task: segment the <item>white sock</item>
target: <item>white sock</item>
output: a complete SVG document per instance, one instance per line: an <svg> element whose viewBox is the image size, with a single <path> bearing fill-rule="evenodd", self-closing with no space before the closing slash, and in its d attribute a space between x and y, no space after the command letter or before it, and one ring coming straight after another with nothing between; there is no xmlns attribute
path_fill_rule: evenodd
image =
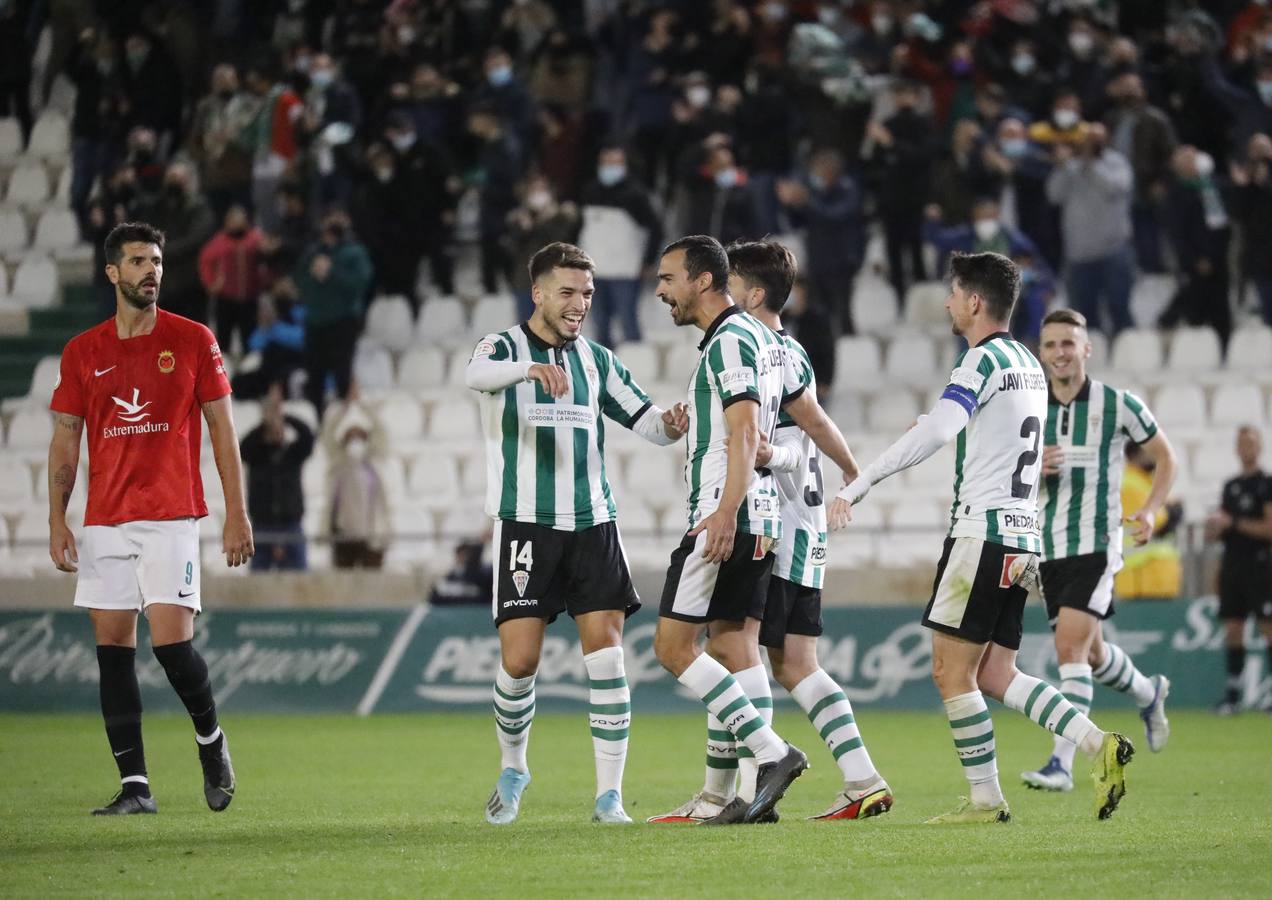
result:
<svg viewBox="0 0 1272 900"><path fill-rule="evenodd" d="M944 704L954 741L956 752L970 786L970 799L975 806L986 810L1005 802L998 779L995 741L991 717L981 691L974 691L946 699Z"/></svg>
<svg viewBox="0 0 1272 900"><path fill-rule="evenodd" d="M797 684L791 692L793 698L803 710L832 753L847 783L855 784L878 781L879 776L861 738L850 702L838 684L820 668Z"/></svg>
<svg viewBox="0 0 1272 900"><path fill-rule="evenodd" d="M1067 738L1089 755L1094 756L1099 750L1104 735L1085 714L1081 713L1053 687L1037 678L1018 672L1004 694L1003 703L1011 709L1021 712L1033 721L1052 732Z"/></svg>
<svg viewBox="0 0 1272 900"><path fill-rule="evenodd" d="M1151 681L1138 670L1130 656L1118 646L1106 642L1104 661L1092 672L1095 680L1120 692L1131 694L1136 704L1142 708L1149 705L1154 697L1154 689Z"/></svg>
<svg viewBox="0 0 1272 900"><path fill-rule="evenodd" d="M707 712L707 751L704 784L703 790L727 801L732 799L735 794L739 766L737 746L733 736L711 712Z"/></svg>
<svg viewBox="0 0 1272 900"><path fill-rule="evenodd" d="M1093 693L1092 668L1084 663L1068 663L1059 665L1059 673L1062 679L1061 688L1064 696L1081 714L1089 716ZM1077 747L1072 741L1058 734L1054 738L1053 754L1069 772L1073 772L1073 762Z"/></svg>
<svg viewBox="0 0 1272 900"><path fill-rule="evenodd" d="M494 708L496 723L496 732L501 750L501 769L512 768L520 772L528 772L527 753L530 726L534 715L535 705L535 675L518 678L511 677L501 665L497 674L494 690Z"/></svg>
<svg viewBox="0 0 1272 900"><path fill-rule="evenodd" d="M763 665L759 665L734 673L734 678L760 714L766 724L771 724L773 707L772 694L767 672ZM737 794L743 800L749 802L754 799L758 766L752 752L746 746L736 748L739 768L739 779Z"/></svg>
<svg viewBox="0 0 1272 900"><path fill-rule="evenodd" d="M749 748L760 765L780 760L785 755L785 743L763 719L732 676L721 664L706 653L702 653L680 674L678 681L705 702L709 709L735 738Z"/></svg>
<svg viewBox="0 0 1272 900"><path fill-rule="evenodd" d="M620 794L628 746L631 715L630 693L624 670L623 650L621 646L613 646L585 655L584 660L590 683L589 706L589 721L594 747L598 797L612 789Z"/></svg>

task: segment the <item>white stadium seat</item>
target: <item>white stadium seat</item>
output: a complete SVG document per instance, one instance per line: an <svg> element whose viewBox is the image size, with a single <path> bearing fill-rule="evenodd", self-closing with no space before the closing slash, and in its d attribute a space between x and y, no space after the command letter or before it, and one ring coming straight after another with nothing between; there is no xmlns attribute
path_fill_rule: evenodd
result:
<svg viewBox="0 0 1272 900"><path fill-rule="evenodd" d="M1120 332L1112 345L1112 367L1118 371L1141 374L1159 372L1163 366L1163 356L1160 336L1156 330L1132 328Z"/></svg>
<svg viewBox="0 0 1272 900"><path fill-rule="evenodd" d="M430 298L422 305L416 327L416 342L422 344L444 344L467 343L468 331L463 303L452 297Z"/></svg>
<svg viewBox="0 0 1272 900"><path fill-rule="evenodd" d="M365 394L379 394L392 389L394 382L392 358L387 350L373 341L360 337L355 352L353 367L353 376L360 390Z"/></svg>
<svg viewBox="0 0 1272 900"><path fill-rule="evenodd" d="M10 160L19 156L23 149L23 139L21 129L17 119L10 117L0 119L0 160Z"/></svg>
<svg viewBox="0 0 1272 900"><path fill-rule="evenodd" d="M895 388L873 396L868 403L866 420L870 429L877 433L898 435L914 424L920 412L915 396L907 390Z"/></svg>
<svg viewBox="0 0 1272 900"><path fill-rule="evenodd" d="M898 316L898 306L894 290L890 284L877 276L867 273L857 279L851 303L853 320L856 330L861 333L872 334L884 334L894 332Z"/></svg>
<svg viewBox="0 0 1272 900"><path fill-rule="evenodd" d="M657 348L651 344L633 341L620 343L614 350L615 354L624 367L630 372L634 380L648 391L647 384L661 381L661 367Z"/></svg>
<svg viewBox="0 0 1272 900"><path fill-rule="evenodd" d="M920 335L899 335L891 341L886 355L885 374L889 384L898 383L913 386L919 386L931 383L935 377L935 350L932 342L928 337Z"/></svg>
<svg viewBox="0 0 1272 900"><path fill-rule="evenodd" d="M1173 384L1163 387L1158 393L1152 408L1156 417L1168 433L1179 431L1195 431L1204 427L1207 419L1204 393L1200 387L1194 384Z"/></svg>
<svg viewBox="0 0 1272 900"><path fill-rule="evenodd" d="M1213 329L1205 327L1187 327L1177 329L1171 337L1168 367L1172 372L1205 373L1217 371L1220 367L1222 358L1220 342L1217 334Z"/></svg>
<svg viewBox="0 0 1272 900"><path fill-rule="evenodd" d="M878 342L872 337L857 335L840 337L835 341L835 388L840 389L858 390L880 383L882 364Z"/></svg>
<svg viewBox="0 0 1272 900"><path fill-rule="evenodd" d="M244 400L232 399L231 410L236 432L241 438L245 436L259 425L262 419L262 411L260 403L254 400ZM205 435L208 430L204 422L203 428Z"/></svg>
<svg viewBox="0 0 1272 900"><path fill-rule="evenodd" d="M1089 331L1088 334L1092 348L1092 353L1087 363L1088 370L1101 371L1105 369L1108 363L1110 350L1108 339L1102 331Z"/></svg>
<svg viewBox="0 0 1272 900"><path fill-rule="evenodd" d="M57 269L53 261L45 256L28 256L21 261L14 276L12 291L12 298L21 305L33 309L41 309L54 306L58 300L59 284Z"/></svg>
<svg viewBox="0 0 1272 900"><path fill-rule="evenodd" d="M479 506L455 506L446 511L441 517L438 535L455 542L463 539L480 537L491 529L492 521Z"/></svg>
<svg viewBox="0 0 1272 900"><path fill-rule="evenodd" d="M68 156L70 148L70 139L67 118L60 112L53 109L45 109L34 124L28 148L29 154L52 160L58 160Z"/></svg>
<svg viewBox="0 0 1272 900"><path fill-rule="evenodd" d="M947 334L949 330L950 320L945 307L945 301L949 294L949 290L945 283L940 281L926 281L914 283L907 291L905 302L905 323L919 331Z"/></svg>
<svg viewBox="0 0 1272 900"><path fill-rule="evenodd" d="M5 196L6 203L26 209L34 209L43 205L49 199L50 187L48 176L44 166L37 162L24 162L14 169L8 179Z"/></svg>
<svg viewBox="0 0 1272 900"><path fill-rule="evenodd" d="M60 204L69 206L70 202L70 190L73 178L73 168L69 165L62 168L58 178L53 199Z"/></svg>
<svg viewBox="0 0 1272 900"><path fill-rule="evenodd" d="M390 446L397 446L406 441L412 441L422 436L424 432L424 416L420 402L410 395L399 391L395 391L386 395L380 403L377 410L380 419L390 439Z"/></svg>
<svg viewBox="0 0 1272 900"><path fill-rule="evenodd" d="M425 391L443 387L446 383L448 356L440 347L428 347L415 347L406 351L399 362L398 375L398 388L404 391Z"/></svg>
<svg viewBox="0 0 1272 900"><path fill-rule="evenodd" d="M428 437L435 439L460 439L469 440L480 432L475 403L466 397L443 399L431 411L428 422Z"/></svg>
<svg viewBox="0 0 1272 900"><path fill-rule="evenodd" d="M24 216L18 209L2 209L0 213L0 254L11 258L19 256L25 253L29 245L29 230Z"/></svg>
<svg viewBox="0 0 1272 900"><path fill-rule="evenodd" d="M1225 435L1223 438L1204 442L1194 450L1191 468L1192 477L1196 485L1213 485L1216 502L1218 498L1218 487L1225 481L1238 473L1239 463L1235 454L1234 441Z"/></svg>
<svg viewBox="0 0 1272 900"><path fill-rule="evenodd" d="M516 325L518 318L515 302L512 297L502 296L489 296L481 299L474 305L470 334L477 337L487 334L506 330Z"/></svg>
<svg viewBox="0 0 1272 900"><path fill-rule="evenodd" d="M413 501L430 508L442 508L448 506L460 493L460 471L454 460L448 456L434 453L414 457L411 463L407 483L408 491Z"/></svg>
<svg viewBox="0 0 1272 900"><path fill-rule="evenodd" d="M284 400L283 409L284 415L299 419L307 425L316 438L319 430L319 423L316 411L310 402L302 400Z"/></svg>
<svg viewBox="0 0 1272 900"><path fill-rule="evenodd" d="M1244 326L1234 331L1228 346L1227 365L1230 370L1257 372L1267 375L1269 368L1269 360L1272 360L1272 328L1261 325Z"/></svg>
<svg viewBox="0 0 1272 900"><path fill-rule="evenodd" d="M1263 393L1257 385L1246 382L1229 382L1216 388L1212 403L1210 419L1211 424L1215 429L1232 428L1245 424L1260 426L1263 421Z"/></svg>
<svg viewBox="0 0 1272 900"><path fill-rule="evenodd" d="M35 250L59 254L75 252L81 243L79 225L74 213L68 209L51 208L46 209L41 213L37 222L32 245Z"/></svg>
<svg viewBox="0 0 1272 900"><path fill-rule="evenodd" d="M0 468L0 513L6 512L17 513L27 511L34 500L32 471L27 464L17 461L6 461Z"/></svg>
<svg viewBox="0 0 1272 900"><path fill-rule="evenodd" d="M45 408L24 407L18 411L10 421L7 431L6 446L12 450L24 450L47 449L54 432L51 415Z"/></svg>
<svg viewBox="0 0 1272 900"><path fill-rule="evenodd" d="M52 397L53 390L58 378L60 367L60 357L51 355L41 358L33 374L32 383L26 398L28 404L36 407L46 409Z"/></svg>
<svg viewBox="0 0 1272 900"><path fill-rule="evenodd" d="M399 296L382 296L374 299L368 308L364 335L384 347L396 353L404 351L412 342L414 327L410 305L406 298Z"/></svg>

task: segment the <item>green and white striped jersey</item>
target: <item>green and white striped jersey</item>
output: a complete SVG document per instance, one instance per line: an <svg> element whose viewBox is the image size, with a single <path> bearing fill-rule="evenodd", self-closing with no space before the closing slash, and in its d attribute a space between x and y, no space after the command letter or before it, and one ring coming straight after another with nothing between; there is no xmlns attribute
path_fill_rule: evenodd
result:
<svg viewBox="0 0 1272 900"><path fill-rule="evenodd" d="M817 448L810 437L799 431L800 468L793 472L773 472L779 496L782 525L782 537L777 546L773 575L803 586L818 589L823 588L826 557L827 528L823 489L823 480ZM805 350L794 337L782 330L781 335L787 349L787 365L793 372L794 381L806 390L817 391L811 362ZM786 442L785 431L799 427L786 412L779 412L776 441Z"/></svg>
<svg viewBox="0 0 1272 900"><path fill-rule="evenodd" d="M1043 559L1051 560L1104 551L1120 556L1122 548L1121 488L1126 440L1142 443L1151 439L1159 429L1148 407L1132 393L1088 379L1073 400L1065 406L1050 394L1044 438L1045 446L1063 446L1065 458L1059 474L1044 477L1040 502L1042 510Z"/></svg>
<svg viewBox="0 0 1272 900"><path fill-rule="evenodd" d="M753 401L759 404L760 431L773 435L782 401L794 392L787 389L786 349L779 335L736 306L730 306L713 321L699 347L702 354L690 380L687 401L689 420L685 477L688 490L688 528L692 528L717 509L726 480L727 462L725 409L736 402ZM737 527L741 533L781 538L781 522L777 492L771 473L753 472L745 500L738 510Z"/></svg>
<svg viewBox="0 0 1272 900"><path fill-rule="evenodd" d="M555 399L538 382L524 381L492 393L482 393L480 402L487 463L486 514L497 519L539 524L566 531L578 531L616 519L616 509L606 474L603 414L628 429L652 406L650 400L610 349L582 337L560 349L547 345L524 324L487 336L477 345L472 358L560 365L565 370L571 390Z"/></svg>
<svg viewBox="0 0 1272 900"><path fill-rule="evenodd" d="M997 332L959 356L944 395L966 406L971 418L957 439L951 537L972 537L1035 553L1041 550L1037 503L1042 454L1042 435L1047 413L1047 380L1040 363L1025 346L1013 340L1007 332Z"/></svg>

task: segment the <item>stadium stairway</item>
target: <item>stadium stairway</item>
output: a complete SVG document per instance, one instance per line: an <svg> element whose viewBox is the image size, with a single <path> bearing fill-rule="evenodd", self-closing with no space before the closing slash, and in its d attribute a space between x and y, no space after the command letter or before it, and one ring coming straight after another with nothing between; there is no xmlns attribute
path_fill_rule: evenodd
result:
<svg viewBox="0 0 1272 900"><path fill-rule="evenodd" d="M42 357L60 355L69 338L99 322L91 285L67 284L62 287L62 305L44 309L33 309L28 312L29 329L26 335L0 337L0 398L25 396L31 387L34 370Z"/></svg>

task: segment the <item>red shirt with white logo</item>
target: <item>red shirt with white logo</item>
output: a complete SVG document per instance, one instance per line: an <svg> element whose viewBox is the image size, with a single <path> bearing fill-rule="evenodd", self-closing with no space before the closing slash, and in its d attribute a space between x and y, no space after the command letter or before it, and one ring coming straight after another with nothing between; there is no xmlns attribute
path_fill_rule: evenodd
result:
<svg viewBox="0 0 1272 900"><path fill-rule="evenodd" d="M230 387L215 338L207 326L159 309L152 333L120 340L114 318L76 336L65 347L50 407L52 411L84 418L88 438L89 484L84 525L109 525L140 520L164 520L207 515L200 469L201 404L229 395Z"/></svg>

